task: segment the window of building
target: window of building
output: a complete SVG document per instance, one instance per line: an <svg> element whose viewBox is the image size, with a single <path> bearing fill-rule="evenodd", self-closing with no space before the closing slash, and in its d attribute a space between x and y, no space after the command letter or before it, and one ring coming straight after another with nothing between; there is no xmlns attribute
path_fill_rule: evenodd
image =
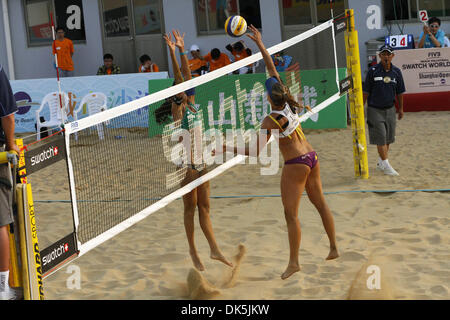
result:
<svg viewBox="0 0 450 320"><path fill-rule="evenodd" d="M159 0L134 0L133 3L134 16L135 26L135 31L136 35L155 34L161 34L161 26L160 7Z"/></svg>
<svg viewBox="0 0 450 320"><path fill-rule="evenodd" d="M321 23L327 21L332 18L331 17L331 13L330 2L329 0L317 0L316 3L317 19L319 23ZM335 17L345 12L345 1L343 0L334 0L332 4L333 14L334 18Z"/></svg>
<svg viewBox="0 0 450 320"><path fill-rule="evenodd" d="M52 0L27 0L25 3L25 7L26 19L28 31L28 37L29 45L34 45L47 44L52 41L52 32L51 23L50 12L53 12L53 5Z"/></svg>
<svg viewBox="0 0 450 320"><path fill-rule="evenodd" d="M284 23L285 26L307 24L315 24L324 22L331 19L331 8L329 0L281 0ZM332 4L333 12L334 16L337 16L341 14L345 11L345 0L334 0Z"/></svg>
<svg viewBox="0 0 450 320"><path fill-rule="evenodd" d="M417 21L418 17L418 10L427 10L428 16L429 18L434 16L439 17L450 17L450 0L383 0L383 5L385 17L385 21Z"/></svg>
<svg viewBox="0 0 450 320"><path fill-rule="evenodd" d="M82 0L23 0L23 5L25 13L25 19L27 30L28 42L28 46L48 45L52 43L53 39L51 19L51 14L53 15L55 27L63 27L66 32L65 36L75 42L86 42L83 12Z"/></svg>
<svg viewBox="0 0 450 320"><path fill-rule="evenodd" d="M284 25L312 24L311 5L310 1L290 0L282 0L282 6L284 22Z"/></svg>
<svg viewBox="0 0 450 320"><path fill-rule="evenodd" d="M240 15L246 19L248 25L253 24L256 28L261 28L261 20L259 0L195 0L195 6L197 17L197 24L199 33L213 33L222 32L224 29L225 22L228 17L232 15Z"/></svg>

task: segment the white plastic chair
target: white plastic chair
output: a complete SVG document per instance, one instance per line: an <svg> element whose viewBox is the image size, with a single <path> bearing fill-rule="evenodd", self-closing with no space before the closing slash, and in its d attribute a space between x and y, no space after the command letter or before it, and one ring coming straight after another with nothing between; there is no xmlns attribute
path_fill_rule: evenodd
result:
<svg viewBox="0 0 450 320"><path fill-rule="evenodd" d="M62 124L64 124L67 112L67 107L69 104L69 97L65 92L61 92L62 98L63 109L60 105L59 92L51 92L44 97L41 103L40 107L36 112L36 120L37 140L41 139L41 133L40 129L43 127L61 127ZM40 113L44 110L45 105L48 105L50 112L50 120L42 122L40 120Z"/></svg>
<svg viewBox="0 0 450 320"><path fill-rule="evenodd" d="M84 96L80 103L78 108L74 111L73 116L74 114L74 120L77 121L78 117L77 115L81 110L86 103L88 115L92 115L107 110L107 98L105 94L101 92L94 92L88 94ZM99 139L103 141L104 137L103 125L104 124L100 123L96 125L98 133ZM75 140L79 139L77 133L75 135Z"/></svg>

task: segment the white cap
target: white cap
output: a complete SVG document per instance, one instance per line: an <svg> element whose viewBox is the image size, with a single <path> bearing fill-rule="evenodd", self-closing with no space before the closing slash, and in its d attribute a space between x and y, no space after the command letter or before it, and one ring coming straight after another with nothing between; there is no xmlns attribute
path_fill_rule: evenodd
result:
<svg viewBox="0 0 450 320"><path fill-rule="evenodd" d="M199 45L194 44L190 47L190 51L196 51L201 49L197 46Z"/></svg>

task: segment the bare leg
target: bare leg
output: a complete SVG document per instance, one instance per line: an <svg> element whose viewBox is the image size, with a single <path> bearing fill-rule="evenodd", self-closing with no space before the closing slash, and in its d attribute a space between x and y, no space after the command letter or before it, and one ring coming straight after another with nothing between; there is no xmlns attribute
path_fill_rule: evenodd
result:
<svg viewBox="0 0 450 320"><path fill-rule="evenodd" d="M197 189L198 202L199 218L200 225L205 236L209 244L211 252L209 256L213 259L218 260L231 267L234 265L225 258L219 249L215 238L209 212L210 210L210 199L209 201L210 191L209 182L205 182L204 184L200 185Z"/></svg>
<svg viewBox="0 0 450 320"><path fill-rule="evenodd" d="M389 145L377 145L377 150L379 155L382 160L384 160L388 159L388 155Z"/></svg>
<svg viewBox="0 0 450 320"><path fill-rule="evenodd" d="M9 239L8 230L7 226L1 226L0 229L0 272L4 272L9 270L10 255L9 248Z"/></svg>
<svg viewBox="0 0 450 320"><path fill-rule="evenodd" d="M194 265L199 271L204 271L204 266L201 261L198 255L194 240L194 230L195 226L194 221L195 210L197 202L197 189L194 189L189 193L183 196L184 210L184 225L189 247L189 252ZM188 169L187 178L183 181L182 186L193 180Z"/></svg>
<svg viewBox="0 0 450 320"><path fill-rule="evenodd" d="M309 198L318 211L320 215L326 232L329 239L330 245L330 251L327 260L336 259L339 255L337 249L335 233L335 229L334 220L333 216L326 202L323 194L321 181L320 176L320 163L318 162L309 175L306 184L306 190Z"/></svg>
<svg viewBox="0 0 450 320"><path fill-rule="evenodd" d="M298 164L284 165L281 180L281 193L287 227L290 250L289 261L288 266L281 276L283 280L288 278L294 273L300 271L299 258L299 251L301 239L301 229L298 217L298 212L301 195L303 192L308 174L310 169L306 165Z"/></svg>

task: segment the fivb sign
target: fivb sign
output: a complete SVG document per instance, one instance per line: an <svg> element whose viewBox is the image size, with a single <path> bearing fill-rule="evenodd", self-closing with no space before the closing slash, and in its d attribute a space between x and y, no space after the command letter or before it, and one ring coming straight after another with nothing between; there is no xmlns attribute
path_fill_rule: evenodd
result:
<svg viewBox="0 0 450 320"><path fill-rule="evenodd" d="M82 0L59 0L55 2L55 10L56 14L57 26L55 27L62 27L65 29L67 37L72 40L86 40L85 31L84 21L83 16L83 11Z"/></svg>

